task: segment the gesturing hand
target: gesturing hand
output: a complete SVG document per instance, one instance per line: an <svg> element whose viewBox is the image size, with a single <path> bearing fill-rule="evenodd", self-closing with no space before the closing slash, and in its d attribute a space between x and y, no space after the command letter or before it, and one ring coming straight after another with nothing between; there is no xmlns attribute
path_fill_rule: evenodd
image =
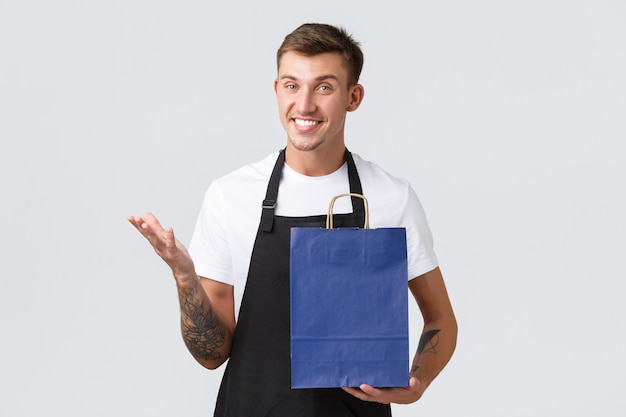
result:
<svg viewBox="0 0 626 417"><path fill-rule="evenodd" d="M387 404L393 403L402 404L408 404L416 401L422 396L422 391L420 388L420 383L415 377L411 377L409 387L387 388L376 388L366 384L362 384L357 388L348 387L342 388L347 392L356 397L364 401L377 402Z"/></svg>
<svg viewBox="0 0 626 417"><path fill-rule="evenodd" d="M164 229L158 220L153 214L148 212L142 217L130 216L126 219L149 241L157 254L167 263L179 283L188 279L196 277L195 272L194 264L185 247L176 239L172 228Z"/></svg>

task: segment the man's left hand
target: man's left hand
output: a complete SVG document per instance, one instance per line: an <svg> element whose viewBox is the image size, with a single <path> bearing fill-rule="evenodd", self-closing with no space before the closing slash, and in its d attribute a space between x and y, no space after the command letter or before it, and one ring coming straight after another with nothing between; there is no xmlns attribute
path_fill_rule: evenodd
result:
<svg viewBox="0 0 626 417"><path fill-rule="evenodd" d="M386 404L394 403L401 404L408 404L417 401L423 393L420 383L416 377L410 377L409 387L385 388L376 388L366 384L363 384L358 387L344 387L343 389L350 394L364 401L375 402Z"/></svg>

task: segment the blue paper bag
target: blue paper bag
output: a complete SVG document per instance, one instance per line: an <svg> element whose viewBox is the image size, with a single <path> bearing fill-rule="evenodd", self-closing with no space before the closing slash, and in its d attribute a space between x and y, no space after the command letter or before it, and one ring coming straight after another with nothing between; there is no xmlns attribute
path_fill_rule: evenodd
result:
<svg viewBox="0 0 626 417"><path fill-rule="evenodd" d="M325 388L355 386L365 383L377 387L391 387L408 386L409 380L408 307L408 280L406 234L405 228L368 228L367 200L359 194L341 194L331 201L326 228L291 228L290 284L291 338L291 388ZM364 228L332 228L332 206L337 197L355 195L365 199L366 219Z"/></svg>

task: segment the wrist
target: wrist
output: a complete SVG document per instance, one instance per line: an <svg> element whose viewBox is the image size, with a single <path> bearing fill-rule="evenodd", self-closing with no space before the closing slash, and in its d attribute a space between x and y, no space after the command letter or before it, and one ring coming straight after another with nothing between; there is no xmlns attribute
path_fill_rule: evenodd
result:
<svg viewBox="0 0 626 417"><path fill-rule="evenodd" d="M190 288L194 287L199 282L199 278L194 269L191 271L173 271L173 275L175 280L178 287L183 288Z"/></svg>

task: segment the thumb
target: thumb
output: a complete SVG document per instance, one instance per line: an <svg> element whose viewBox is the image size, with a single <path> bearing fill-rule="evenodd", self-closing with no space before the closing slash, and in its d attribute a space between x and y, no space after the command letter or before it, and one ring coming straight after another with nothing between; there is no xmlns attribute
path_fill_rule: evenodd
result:
<svg viewBox="0 0 626 417"><path fill-rule="evenodd" d="M176 240L174 234L173 228L169 227L169 228L165 230L165 239L166 247L169 251L169 249L174 249L176 246Z"/></svg>

